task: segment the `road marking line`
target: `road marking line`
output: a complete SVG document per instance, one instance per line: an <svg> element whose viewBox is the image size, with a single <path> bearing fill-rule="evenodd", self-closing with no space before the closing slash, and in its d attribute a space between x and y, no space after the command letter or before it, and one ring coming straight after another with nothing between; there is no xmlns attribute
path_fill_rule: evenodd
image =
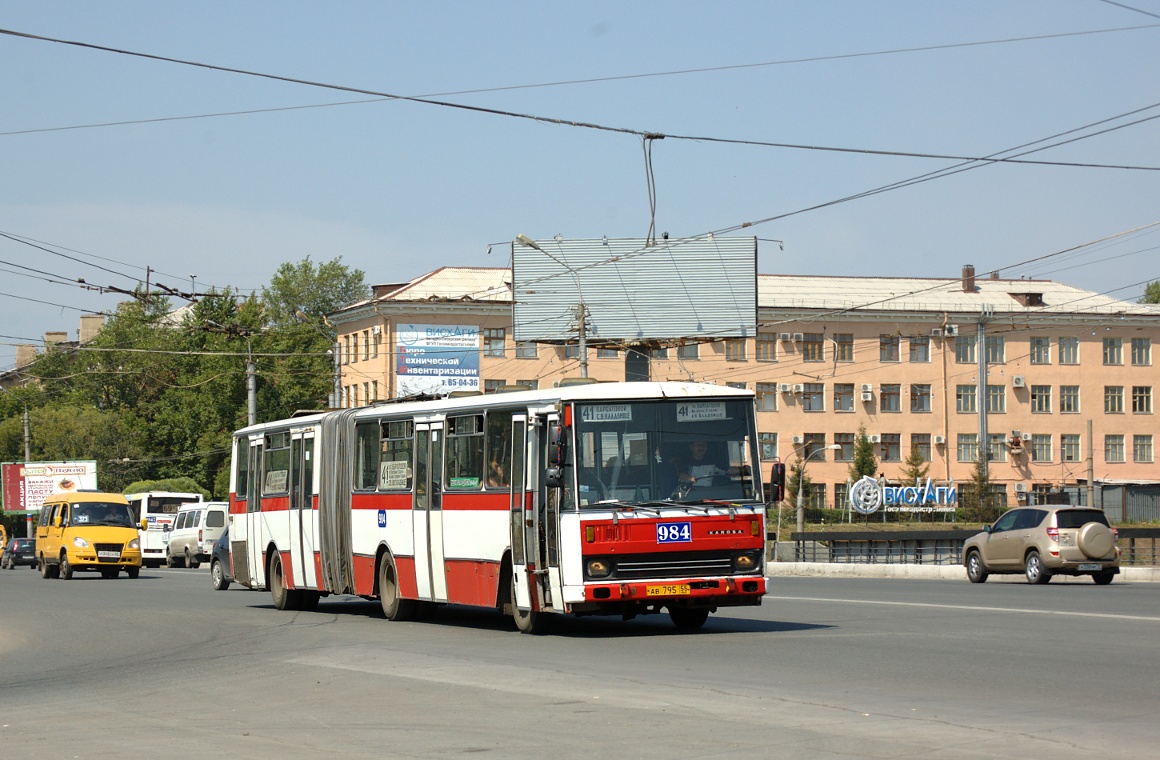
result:
<svg viewBox="0 0 1160 760"><path fill-rule="evenodd" d="M1160 617L1152 616L1141 616L1105 613L1076 612L1053 610L1040 610L1021 608L1008 608L979 606L886 601L784 596L765 595L764 599L773 600L860 604L962 610L975 612L982 611L1099 618L1160 622Z"/></svg>

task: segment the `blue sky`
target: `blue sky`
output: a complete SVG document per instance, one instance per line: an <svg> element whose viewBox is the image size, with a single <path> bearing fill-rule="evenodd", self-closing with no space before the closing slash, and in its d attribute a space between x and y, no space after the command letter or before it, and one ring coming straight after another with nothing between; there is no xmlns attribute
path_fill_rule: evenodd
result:
<svg viewBox="0 0 1160 760"><path fill-rule="evenodd" d="M1160 0L974 0L959 2L613 2L559 3L53 2L0 0L0 29L308 81L666 135L652 146L657 231L683 237L790 214L747 230L759 243L759 272L881 276L957 276L964 263L1014 276L1047 277L1135 301L1147 279L1160 279L1157 227L1027 267L1016 264L1160 221L1160 172L1067 166L996 164L809 212L792 213L956 164L950 160L715 142L719 139L924 154L981 157L1144 108L1101 129L1159 116ZM130 289L151 266L169 286L261 288L281 262L340 257L374 283L399 282L442 265L506 266L505 244L522 232L534 238L644 237L651 221L640 137L370 96L0 34L0 230L113 273L0 236L0 369L13 366L16 343L64 329L75 339L81 309L113 311L120 297L27 277L27 266L63 278ZM1160 118L1026 156L1038 161L1160 167Z"/></svg>

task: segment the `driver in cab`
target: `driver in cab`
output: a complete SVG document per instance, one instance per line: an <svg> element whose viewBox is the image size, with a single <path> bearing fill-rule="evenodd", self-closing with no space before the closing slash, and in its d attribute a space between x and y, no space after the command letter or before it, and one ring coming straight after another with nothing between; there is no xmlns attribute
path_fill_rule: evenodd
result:
<svg viewBox="0 0 1160 760"><path fill-rule="evenodd" d="M715 477L719 475L727 475L728 471L722 468L709 457L709 447L707 442L703 440L695 440L690 443L688 456L680 461L678 469L678 482L689 487L699 484L705 486L712 485Z"/></svg>

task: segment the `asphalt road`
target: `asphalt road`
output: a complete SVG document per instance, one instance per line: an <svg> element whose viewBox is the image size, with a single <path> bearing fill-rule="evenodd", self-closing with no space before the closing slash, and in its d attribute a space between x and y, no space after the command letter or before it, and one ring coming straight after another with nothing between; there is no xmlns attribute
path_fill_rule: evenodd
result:
<svg viewBox="0 0 1160 760"><path fill-rule="evenodd" d="M679 632L662 615L634 620L564 619L546 637L521 636L496 612L448 607L427 622L390 623L381 617L377 604L354 598L324 599L315 613L274 611L268 594L239 588L214 592L204 567L198 570L145 570L140 578L45 580L27 569L0 571L0 756L7 758L129 758L173 756L265 758L340 757L665 758L1027 758L1155 757L1160 754L1160 697L1155 674L1160 645L1160 585L1026 584L854 578L776 578L762 608L714 614L702 632Z"/></svg>

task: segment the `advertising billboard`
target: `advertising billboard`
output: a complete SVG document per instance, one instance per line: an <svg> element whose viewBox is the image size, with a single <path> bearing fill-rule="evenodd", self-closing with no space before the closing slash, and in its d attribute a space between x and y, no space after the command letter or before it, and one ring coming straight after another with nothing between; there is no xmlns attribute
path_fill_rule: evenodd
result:
<svg viewBox="0 0 1160 760"><path fill-rule="evenodd" d="M427 324L398 324L395 329L396 381L396 395L401 397L422 393L445 393L455 391L478 391L480 387L480 328L474 325Z"/></svg>
<svg viewBox="0 0 1160 760"><path fill-rule="evenodd" d="M3 463L0 467L3 483L4 511L9 513L22 512L38 512L46 499L51 494L84 489L97 490L97 461L63 461L58 462L31 462Z"/></svg>

